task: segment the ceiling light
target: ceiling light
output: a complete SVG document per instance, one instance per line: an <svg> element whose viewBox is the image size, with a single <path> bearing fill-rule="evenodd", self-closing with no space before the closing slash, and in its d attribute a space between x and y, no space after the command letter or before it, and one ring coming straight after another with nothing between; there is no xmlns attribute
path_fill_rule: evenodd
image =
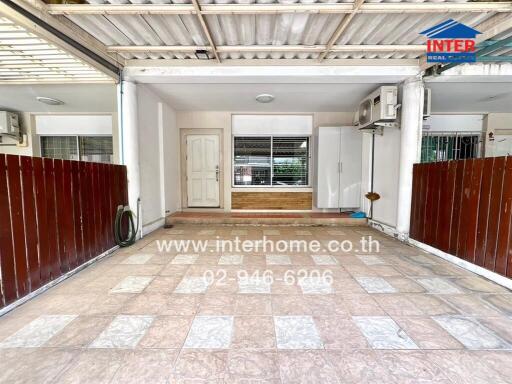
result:
<svg viewBox="0 0 512 384"><path fill-rule="evenodd" d="M35 99L40 102L49 105L63 105L64 103L63 101L53 98L47 97L43 97L39 96Z"/></svg>
<svg viewBox="0 0 512 384"><path fill-rule="evenodd" d="M195 53L196 58L200 60L208 60L210 59L209 52L206 50L196 50Z"/></svg>
<svg viewBox="0 0 512 384"><path fill-rule="evenodd" d="M260 103L268 103L272 102L275 98L273 95L269 94L261 94L257 96L256 97L256 101Z"/></svg>

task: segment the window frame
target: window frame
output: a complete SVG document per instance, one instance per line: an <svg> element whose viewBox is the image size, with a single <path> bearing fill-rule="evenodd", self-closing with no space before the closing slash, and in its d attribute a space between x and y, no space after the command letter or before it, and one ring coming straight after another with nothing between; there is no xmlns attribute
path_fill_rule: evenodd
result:
<svg viewBox="0 0 512 384"><path fill-rule="evenodd" d="M81 159L82 154L80 148L80 137L109 137L112 139L113 149L114 147L114 135L98 134L85 134L79 135L59 134L51 135L47 134L38 135L39 145L39 153L41 157L44 157L42 152L43 148L42 142L44 137L74 137L75 139L78 160L70 160L73 161L90 162ZM115 164L114 155L114 150L112 156L112 163L104 163L107 164ZM51 159L56 159L55 157Z"/></svg>
<svg viewBox="0 0 512 384"><path fill-rule="evenodd" d="M240 188L245 189L249 189L253 188L260 189L298 189L311 188L312 184L312 176L311 172L312 168L312 139L313 135L297 134L280 134L276 135L260 134L238 134L236 135L232 135L231 140L231 184L232 188L236 189ZM239 185L235 184L235 145L234 147L236 137L270 137L270 185ZM303 137L308 138L307 158L308 160L307 174L308 184L300 185L273 185L274 167L274 161L273 163L274 156L273 151L274 137L294 138L299 137Z"/></svg>

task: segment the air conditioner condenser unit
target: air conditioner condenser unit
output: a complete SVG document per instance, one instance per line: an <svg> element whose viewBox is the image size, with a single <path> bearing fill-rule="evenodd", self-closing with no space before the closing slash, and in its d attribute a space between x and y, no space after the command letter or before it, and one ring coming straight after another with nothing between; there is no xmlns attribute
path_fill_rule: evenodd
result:
<svg viewBox="0 0 512 384"><path fill-rule="evenodd" d="M398 86L381 86L361 101L357 113L357 118L358 128L361 130L373 130L378 127L391 125L397 118L397 102Z"/></svg>

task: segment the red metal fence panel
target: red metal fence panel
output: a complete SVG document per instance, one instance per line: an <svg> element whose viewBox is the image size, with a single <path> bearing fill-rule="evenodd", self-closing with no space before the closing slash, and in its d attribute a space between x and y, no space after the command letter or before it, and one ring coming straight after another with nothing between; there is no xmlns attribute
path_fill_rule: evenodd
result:
<svg viewBox="0 0 512 384"><path fill-rule="evenodd" d="M117 206L127 204L127 185L126 168L123 166L37 158L0 154L0 309L36 290L43 285L115 246L113 234L114 218Z"/></svg>
<svg viewBox="0 0 512 384"><path fill-rule="evenodd" d="M435 163L415 164L413 174L413 194L410 236L414 239L505 276L512 277L512 157L498 157L494 158L470 159Z"/></svg>

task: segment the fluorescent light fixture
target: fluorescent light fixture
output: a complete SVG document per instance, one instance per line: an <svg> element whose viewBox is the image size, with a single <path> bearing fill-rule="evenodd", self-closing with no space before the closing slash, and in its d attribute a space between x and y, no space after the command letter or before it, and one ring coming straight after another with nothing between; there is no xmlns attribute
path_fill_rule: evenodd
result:
<svg viewBox="0 0 512 384"><path fill-rule="evenodd" d="M269 94L261 94L257 96L256 97L256 101L260 103L268 103L272 102L275 98L273 95Z"/></svg>
<svg viewBox="0 0 512 384"><path fill-rule="evenodd" d="M39 97L36 97L37 101L49 105L63 105L64 103L63 101L53 98L41 96L37 96Z"/></svg>
<svg viewBox="0 0 512 384"><path fill-rule="evenodd" d="M200 60L208 60L210 59L209 52L206 50L196 50L195 53L196 58Z"/></svg>

